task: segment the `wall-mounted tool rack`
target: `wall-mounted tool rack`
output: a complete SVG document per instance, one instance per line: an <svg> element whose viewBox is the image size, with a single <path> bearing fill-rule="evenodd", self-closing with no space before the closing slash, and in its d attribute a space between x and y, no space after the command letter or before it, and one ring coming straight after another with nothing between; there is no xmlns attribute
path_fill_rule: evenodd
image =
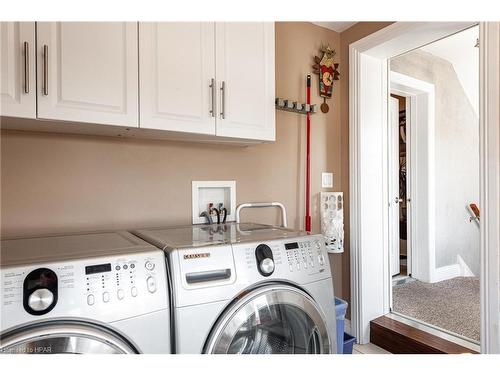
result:
<svg viewBox="0 0 500 375"><path fill-rule="evenodd" d="M281 110L302 114L313 114L317 112L317 106L305 103L301 103L295 102L291 100L279 98L275 98L275 105L276 109Z"/></svg>

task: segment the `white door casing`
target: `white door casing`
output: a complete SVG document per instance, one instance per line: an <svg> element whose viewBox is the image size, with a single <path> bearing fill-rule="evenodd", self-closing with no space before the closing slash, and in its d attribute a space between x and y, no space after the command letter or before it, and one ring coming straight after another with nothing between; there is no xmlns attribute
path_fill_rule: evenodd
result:
<svg viewBox="0 0 500 375"><path fill-rule="evenodd" d="M35 57L35 22L0 22L0 103L0 115L25 118L36 118L36 83L35 66L36 62Z"/></svg>
<svg viewBox="0 0 500 375"><path fill-rule="evenodd" d="M37 27L37 68L38 90L38 118L44 119L94 123L132 127L138 127L138 58L137 23L133 22L38 22ZM47 78L44 73L45 61L47 62ZM43 85L46 77L48 86ZM44 48L48 49L46 57Z"/></svg>
<svg viewBox="0 0 500 375"><path fill-rule="evenodd" d="M215 22L140 22L139 27L139 58L140 80L140 127L145 128L215 135L216 104L215 59ZM214 88L210 87L213 81Z"/></svg>
<svg viewBox="0 0 500 375"><path fill-rule="evenodd" d="M218 22L215 27L216 31L216 71L218 95L217 103L218 111L216 134L222 136L270 141L275 141L275 49L274 22Z"/></svg>
<svg viewBox="0 0 500 375"><path fill-rule="evenodd" d="M480 228L481 236L481 267L480 271L481 307L481 353L500 353L500 209L500 64L500 22L481 22L480 27L480 135L480 200L481 220Z"/></svg>
<svg viewBox="0 0 500 375"><path fill-rule="evenodd" d="M411 252L411 271L413 277L425 282L435 282L435 163L435 149L434 145L435 131L435 88L433 84L391 71L390 74L391 92L407 98L407 121L410 125L407 132L408 136L407 148L409 148L407 168L409 185L408 195L411 199L408 205L408 218L409 248Z"/></svg>
<svg viewBox="0 0 500 375"><path fill-rule="evenodd" d="M389 167L388 165L390 183L389 190L389 206L390 216L389 230L390 232L389 237L391 260L391 277L400 273L400 232L399 228L400 222L399 215L400 217L399 186L399 162L400 158L399 149L399 100L390 96L390 113L389 146Z"/></svg>

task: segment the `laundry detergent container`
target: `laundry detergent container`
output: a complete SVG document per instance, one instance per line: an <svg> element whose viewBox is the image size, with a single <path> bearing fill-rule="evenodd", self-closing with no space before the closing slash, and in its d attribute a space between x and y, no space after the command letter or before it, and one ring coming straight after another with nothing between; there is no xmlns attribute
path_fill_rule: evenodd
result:
<svg viewBox="0 0 500 375"><path fill-rule="evenodd" d="M352 354L352 349L354 340L352 336L346 335L344 331L345 327L345 317L348 304L347 302L339 298L335 297L335 304L336 322L337 338L336 336L337 344L337 354ZM345 339L347 344L345 352L344 350L344 343Z"/></svg>

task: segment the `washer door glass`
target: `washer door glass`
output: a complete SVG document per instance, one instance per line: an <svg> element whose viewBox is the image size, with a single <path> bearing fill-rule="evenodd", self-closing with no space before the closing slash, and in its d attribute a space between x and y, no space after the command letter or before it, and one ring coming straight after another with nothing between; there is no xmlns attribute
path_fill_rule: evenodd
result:
<svg viewBox="0 0 500 375"><path fill-rule="evenodd" d="M0 353L19 354L132 354L137 353L137 350L123 338L116 333L104 327L95 326L87 323L65 322L46 322L33 325L2 336L0 346Z"/></svg>
<svg viewBox="0 0 500 375"><path fill-rule="evenodd" d="M326 325L320 310L310 296L296 288L285 286L268 286L254 291L235 302L223 315L214 329L206 345L206 353L245 354L317 354L330 352L330 342Z"/></svg>

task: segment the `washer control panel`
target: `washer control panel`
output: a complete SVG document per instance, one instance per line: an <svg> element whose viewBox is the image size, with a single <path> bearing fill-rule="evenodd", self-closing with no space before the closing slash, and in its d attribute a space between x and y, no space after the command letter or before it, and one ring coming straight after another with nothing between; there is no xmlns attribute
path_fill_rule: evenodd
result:
<svg viewBox="0 0 500 375"><path fill-rule="evenodd" d="M122 257L106 263L92 264L85 265L85 289L84 293L87 305L91 306L102 304L118 303L123 302L123 304L130 303L144 295L156 293L157 289L157 279L156 264L159 260L149 257L143 258L136 256L130 257Z"/></svg>
<svg viewBox="0 0 500 375"><path fill-rule="evenodd" d="M49 318L57 316L73 316L110 322L144 314L168 308L168 294L164 253L157 249L113 256L39 264L30 266L14 266L1 269L1 297L2 325L9 326L32 320L37 314L41 318Z"/></svg>

